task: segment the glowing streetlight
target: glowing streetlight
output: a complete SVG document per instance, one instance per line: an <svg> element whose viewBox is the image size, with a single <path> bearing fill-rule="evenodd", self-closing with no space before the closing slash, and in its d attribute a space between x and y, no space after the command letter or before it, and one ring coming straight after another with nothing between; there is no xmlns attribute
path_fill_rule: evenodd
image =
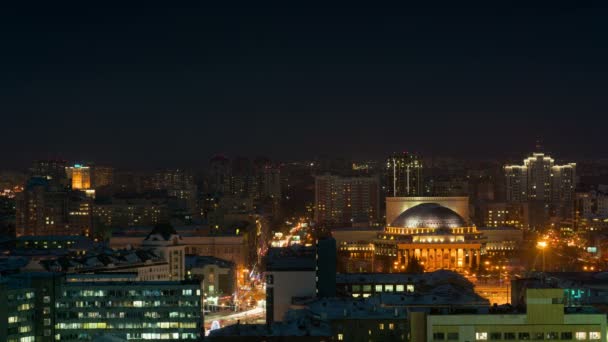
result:
<svg viewBox="0 0 608 342"><path fill-rule="evenodd" d="M545 272L545 251L548 246L548 243L545 241L538 241L537 244L537 248L539 248L542 252L542 271Z"/></svg>

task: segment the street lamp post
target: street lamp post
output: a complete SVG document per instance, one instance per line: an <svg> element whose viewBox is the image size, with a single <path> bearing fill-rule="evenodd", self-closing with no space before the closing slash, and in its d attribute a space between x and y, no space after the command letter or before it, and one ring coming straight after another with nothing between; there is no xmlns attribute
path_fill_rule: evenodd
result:
<svg viewBox="0 0 608 342"><path fill-rule="evenodd" d="M538 248L541 250L542 254L542 271L545 272L545 249L546 249L548 245L546 241L539 241L537 244L537 248Z"/></svg>

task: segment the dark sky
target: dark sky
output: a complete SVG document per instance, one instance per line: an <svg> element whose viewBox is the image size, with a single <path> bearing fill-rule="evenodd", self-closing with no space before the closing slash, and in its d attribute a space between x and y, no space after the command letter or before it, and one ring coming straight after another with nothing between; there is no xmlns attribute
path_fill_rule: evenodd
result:
<svg viewBox="0 0 608 342"><path fill-rule="evenodd" d="M608 157L607 137L608 11L603 8L468 8L458 1L451 7L372 8L368 7L265 7L250 1L250 7L239 7L235 2L201 1L190 7L169 8L178 1L152 2L123 1L125 7L100 7L87 0L78 3L13 1L0 4L0 97L2 164L20 168L32 159L52 156L109 162L124 166L196 165L218 152L230 155L267 155L273 158L307 158L325 154L376 158L396 150L417 150L427 154L482 157L522 155L531 150L539 135L556 157Z"/></svg>

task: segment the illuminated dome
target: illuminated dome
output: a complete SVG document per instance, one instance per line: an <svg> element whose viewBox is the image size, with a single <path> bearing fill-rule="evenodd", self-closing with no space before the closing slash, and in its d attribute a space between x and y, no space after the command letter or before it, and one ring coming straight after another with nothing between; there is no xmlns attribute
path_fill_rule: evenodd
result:
<svg viewBox="0 0 608 342"><path fill-rule="evenodd" d="M465 221L459 214L448 208L435 203L424 203L410 208L402 213L391 223L390 227L417 228L446 228L465 227L466 225Z"/></svg>

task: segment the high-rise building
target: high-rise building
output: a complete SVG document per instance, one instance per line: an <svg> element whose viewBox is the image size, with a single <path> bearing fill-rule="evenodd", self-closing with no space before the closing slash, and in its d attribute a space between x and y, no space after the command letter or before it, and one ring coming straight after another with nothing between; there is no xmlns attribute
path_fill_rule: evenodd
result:
<svg viewBox="0 0 608 342"><path fill-rule="evenodd" d="M92 199L83 192L79 191L69 191L48 179L36 177L29 180L23 192L19 193L16 202L16 236L71 235L89 234L92 227Z"/></svg>
<svg viewBox="0 0 608 342"><path fill-rule="evenodd" d="M339 224L368 223L377 221L379 208L379 181L377 177L344 177L328 174L315 177L315 213L314 217L316 222L329 222Z"/></svg>
<svg viewBox="0 0 608 342"><path fill-rule="evenodd" d="M422 161L419 155L407 152L397 153L392 155L387 159L386 166L387 192L387 196L394 197L422 196L422 167L423 169Z"/></svg>
<svg viewBox="0 0 608 342"><path fill-rule="evenodd" d="M210 168L208 184L209 191L213 193L225 194L229 193L230 185L230 163L229 159L220 155L218 155L213 157L210 161Z"/></svg>
<svg viewBox="0 0 608 342"><path fill-rule="evenodd" d="M66 167L65 171L66 171L67 178L71 180L71 188L74 190L84 190L91 189L91 169L89 166L85 166L81 164L75 164L74 166Z"/></svg>
<svg viewBox="0 0 608 342"><path fill-rule="evenodd" d="M505 166L507 201L512 202L518 202L537 201L547 203L556 203L573 200L576 181L576 163L570 163L563 165L556 165L554 159L542 153L533 153L531 156L525 159L523 165L509 165Z"/></svg>
<svg viewBox="0 0 608 342"><path fill-rule="evenodd" d="M188 210L192 214L197 213L197 189L192 172L185 169L164 169L166 170L158 171L154 176L154 189L167 191L168 196L176 198L182 201L184 208Z"/></svg>
<svg viewBox="0 0 608 342"><path fill-rule="evenodd" d="M30 179L26 185L25 190L17 196L16 205L16 236L31 235L35 236L42 235L70 235L69 229L67 229L67 196L66 191L55 183L45 178L36 177Z"/></svg>
<svg viewBox="0 0 608 342"><path fill-rule="evenodd" d="M66 180L66 170L67 162L64 160L36 160L30 169L30 177L39 177L53 180L59 183Z"/></svg>
<svg viewBox="0 0 608 342"><path fill-rule="evenodd" d="M114 170L112 167L102 166L94 166L92 170L92 186L96 189L100 187L112 185L113 183Z"/></svg>

